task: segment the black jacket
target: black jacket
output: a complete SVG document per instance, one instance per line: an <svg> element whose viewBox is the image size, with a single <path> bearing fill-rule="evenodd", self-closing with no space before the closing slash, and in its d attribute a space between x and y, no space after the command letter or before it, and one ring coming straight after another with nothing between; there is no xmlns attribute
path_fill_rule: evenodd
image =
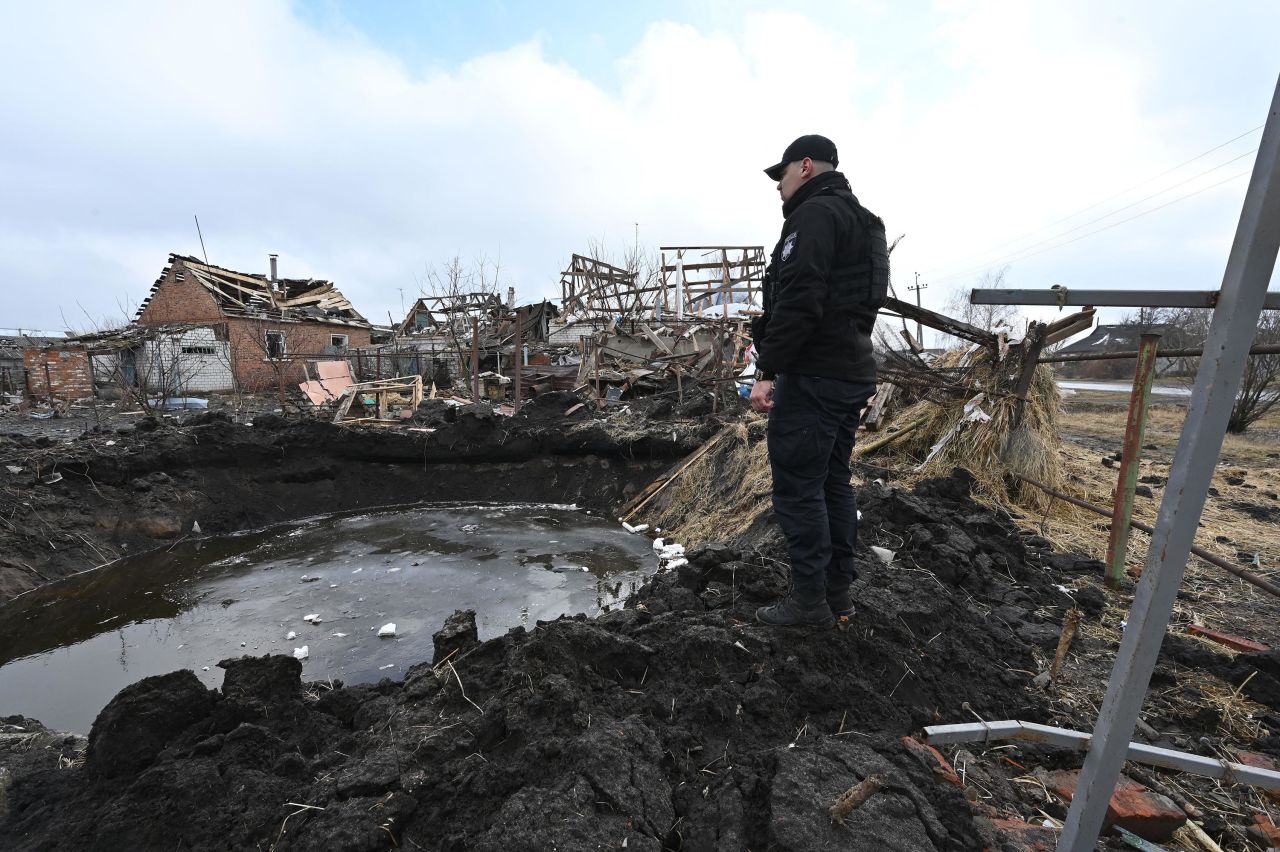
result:
<svg viewBox="0 0 1280 852"><path fill-rule="evenodd" d="M803 184L783 207L785 222L765 275L763 315L753 320L752 331L758 354L758 377L768 379L779 373L794 373L860 382L875 382L876 370L870 335L884 295L877 296L865 271L870 265L870 221L875 218L858 203L842 173L828 171Z"/></svg>

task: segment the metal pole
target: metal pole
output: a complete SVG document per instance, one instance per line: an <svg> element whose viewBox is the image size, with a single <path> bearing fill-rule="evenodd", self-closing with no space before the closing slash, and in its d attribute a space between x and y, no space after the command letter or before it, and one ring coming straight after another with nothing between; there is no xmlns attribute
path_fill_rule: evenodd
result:
<svg viewBox="0 0 1280 852"><path fill-rule="evenodd" d="M601 392L600 366L601 364L601 352L606 336L604 332L600 332L600 340L593 339L593 370L594 374L596 395L598 400L603 398Z"/></svg>
<svg viewBox="0 0 1280 852"><path fill-rule="evenodd" d="M478 403L480 399L479 364L479 317L472 317L472 324L471 370L472 382L472 403Z"/></svg>
<svg viewBox="0 0 1280 852"><path fill-rule="evenodd" d="M1039 363L1060 363L1108 360L1137 359L1141 353L1137 351L1127 350L1111 352L1089 352L1059 353L1044 355L1039 358ZM1159 350L1155 355L1160 358L1181 358L1200 357L1204 354L1200 348L1179 349ZM1248 355L1271 355L1280 354L1280 344L1257 344L1250 348Z"/></svg>
<svg viewBox="0 0 1280 852"><path fill-rule="evenodd" d="M1074 797L1057 848L1059 852L1091 852L1095 847L1164 636L1226 430L1228 417L1241 383L1244 366L1280 248L1280 84L1278 80L1204 349L1195 387L1128 622Z"/></svg>
<svg viewBox="0 0 1280 852"><path fill-rule="evenodd" d="M523 327L525 319L525 308L520 308L517 313L515 337L513 405L514 410L518 411L521 405L522 393L522 384L523 362L522 352L523 346Z"/></svg>
<svg viewBox="0 0 1280 852"><path fill-rule="evenodd" d="M972 289L970 296L970 304L1002 304L1048 306L1141 307L1215 308L1218 303L1220 291L1159 290L1115 290L1081 289L1057 286L1045 290L1016 289ZM1265 294L1263 304L1264 309L1280 310L1280 291Z"/></svg>
<svg viewBox="0 0 1280 852"><path fill-rule="evenodd" d="M1124 577L1127 546L1150 396L1156 360L1156 352L1161 335L1156 332L1141 335L1139 355L1129 407L1120 467L1113 502L1113 513L1107 552L1106 583L1113 588L1118 587Z"/></svg>

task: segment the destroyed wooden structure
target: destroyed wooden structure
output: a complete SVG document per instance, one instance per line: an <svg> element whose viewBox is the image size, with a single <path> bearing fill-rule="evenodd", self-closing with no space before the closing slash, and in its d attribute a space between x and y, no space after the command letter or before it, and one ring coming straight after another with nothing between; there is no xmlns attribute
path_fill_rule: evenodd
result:
<svg viewBox="0 0 1280 852"><path fill-rule="evenodd" d="M692 393L710 394L714 408L725 393L735 393L738 379L750 371L748 318L760 310L765 259L762 246L721 246L717 247L663 247L658 274L642 278L637 271L625 269L594 258L574 254L561 279L564 320L551 330L551 343L577 343L577 358L562 353L561 363L577 363L576 388L593 394L603 406L637 395L670 394L679 405Z"/></svg>
<svg viewBox="0 0 1280 852"><path fill-rule="evenodd" d="M424 396L421 376L414 376L379 380L350 385L344 390L334 404L333 423L338 424L375 424L396 423L409 419L414 415Z"/></svg>
<svg viewBox="0 0 1280 852"><path fill-rule="evenodd" d="M689 315L705 318L716 316L726 320L759 313L763 306L763 284L767 260L763 246L706 246L700 247L662 247L660 298L663 314L675 313L680 320Z"/></svg>

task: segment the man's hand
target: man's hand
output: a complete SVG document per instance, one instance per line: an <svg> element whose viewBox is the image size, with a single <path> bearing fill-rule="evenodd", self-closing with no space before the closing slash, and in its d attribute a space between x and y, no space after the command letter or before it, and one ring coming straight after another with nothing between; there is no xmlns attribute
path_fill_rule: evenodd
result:
<svg viewBox="0 0 1280 852"><path fill-rule="evenodd" d="M767 413L773 408L773 388L774 382L770 380L757 380L752 387L749 399L754 410L763 413Z"/></svg>

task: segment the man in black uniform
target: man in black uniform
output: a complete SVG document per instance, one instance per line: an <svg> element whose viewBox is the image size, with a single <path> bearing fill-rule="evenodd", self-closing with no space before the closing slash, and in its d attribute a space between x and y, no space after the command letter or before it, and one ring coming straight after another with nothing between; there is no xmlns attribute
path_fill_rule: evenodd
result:
<svg viewBox="0 0 1280 852"><path fill-rule="evenodd" d="M778 185L785 222L765 277L763 314L753 322L753 337L758 352L756 381L750 396L754 409L769 414L767 440L773 479L773 506L785 536L791 563L791 590L781 602L756 611L760 623L781 626L830 626L835 618L846 622L854 610L849 588L857 575L853 558L857 534L857 508L851 481L850 459L861 410L874 391L876 374L870 338L878 309L884 304L888 285L888 257L883 222L860 205L840 171L835 144L823 136L807 135L795 140L785 151L780 163L764 170Z"/></svg>

